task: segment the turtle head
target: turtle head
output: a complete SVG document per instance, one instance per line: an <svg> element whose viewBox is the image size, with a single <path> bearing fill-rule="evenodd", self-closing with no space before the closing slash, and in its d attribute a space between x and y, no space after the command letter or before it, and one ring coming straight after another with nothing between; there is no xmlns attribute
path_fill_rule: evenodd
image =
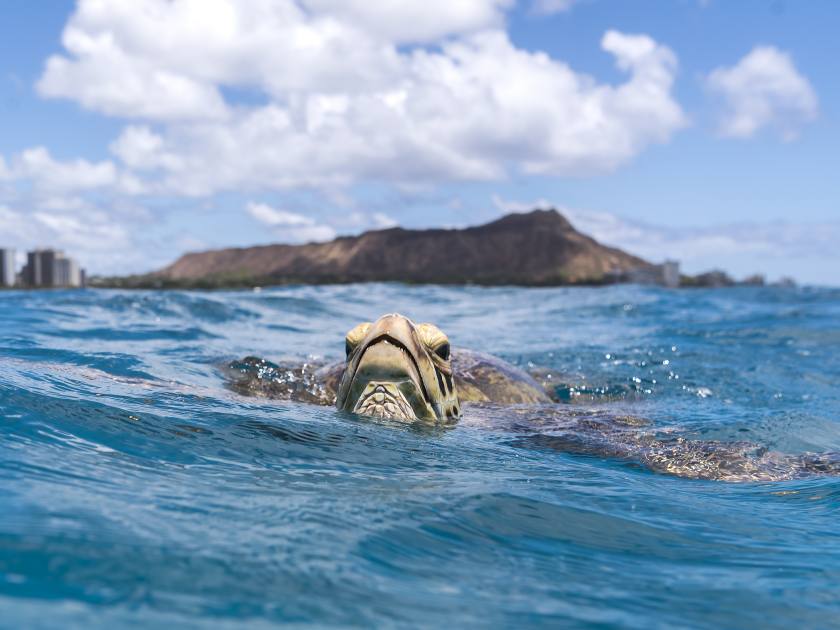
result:
<svg viewBox="0 0 840 630"><path fill-rule="evenodd" d="M387 314L372 323L361 323L346 335L346 366L339 386L336 402L337 408L363 415L411 421L418 420L436 422L452 421L460 416L460 408L455 390L450 359L450 345L447 336L434 325L425 323L418 325L400 314Z"/></svg>

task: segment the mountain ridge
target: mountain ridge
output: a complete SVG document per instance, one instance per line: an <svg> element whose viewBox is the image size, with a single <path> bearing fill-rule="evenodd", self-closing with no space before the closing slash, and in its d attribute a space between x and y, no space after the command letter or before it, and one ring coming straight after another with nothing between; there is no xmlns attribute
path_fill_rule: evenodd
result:
<svg viewBox="0 0 840 630"><path fill-rule="evenodd" d="M390 281L413 283L548 286L604 283L633 269L653 267L646 261L616 248L606 246L576 230L566 218L554 209L537 209L527 213L510 214L482 225L454 229L438 228L419 230L397 227L368 231L356 236L341 236L329 242L297 245L275 244L187 253L168 266L150 274L122 279L118 286L231 286L285 284L309 284Z"/></svg>

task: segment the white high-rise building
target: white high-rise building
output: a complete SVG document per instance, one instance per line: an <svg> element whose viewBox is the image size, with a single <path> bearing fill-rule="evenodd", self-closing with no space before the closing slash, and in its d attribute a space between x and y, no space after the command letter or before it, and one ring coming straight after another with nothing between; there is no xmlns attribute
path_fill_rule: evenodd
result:
<svg viewBox="0 0 840 630"><path fill-rule="evenodd" d="M0 248L0 286L10 287L15 285L15 250L10 248Z"/></svg>
<svg viewBox="0 0 840 630"><path fill-rule="evenodd" d="M679 288L681 280L680 273L680 266L678 261L670 260L666 260L662 265L662 278L664 286L671 288Z"/></svg>
<svg viewBox="0 0 840 630"><path fill-rule="evenodd" d="M81 286L81 271L78 264L75 260L70 258L61 257L55 259L55 266L53 282L53 286L60 287L77 287Z"/></svg>

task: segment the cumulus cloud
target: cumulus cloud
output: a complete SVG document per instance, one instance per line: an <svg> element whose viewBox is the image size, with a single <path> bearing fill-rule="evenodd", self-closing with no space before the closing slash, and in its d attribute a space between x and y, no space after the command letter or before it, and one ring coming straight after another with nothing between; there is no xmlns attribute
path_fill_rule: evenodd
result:
<svg viewBox="0 0 840 630"><path fill-rule="evenodd" d="M65 53L49 59L38 87L43 95L73 99L85 107L114 116L145 120L127 127L111 148L127 167L141 171L161 171L153 177L167 193L207 196L221 190L341 186L358 181L382 181L397 184L454 180L494 180L517 172L573 175L606 172L625 163L651 144L665 142L687 122L671 91L678 63L673 52L646 36L607 32L600 44L628 78L617 85L600 83L543 53L518 49L500 27L513 0L483 0L371 3L360 0L257 0L246 3L229 0L146 0L130 3L100 0L82 0L64 30ZM249 105L227 103L223 95L228 88L252 89L263 98Z"/></svg>
<svg viewBox="0 0 840 630"><path fill-rule="evenodd" d="M0 232L5 246L13 245L21 251L41 247L55 247L64 249L79 259L83 265L108 273L137 267L158 259L157 254L143 245L144 233L154 218L147 208L132 201L131 195L141 193L141 186L134 176L122 170L109 160L95 162L82 159L59 160L44 147L34 147L20 152L7 160L0 156L0 175L4 185L0 189Z"/></svg>
<svg viewBox="0 0 840 630"><path fill-rule="evenodd" d="M17 179L25 178L33 181L38 186L51 191L70 191L100 188L113 185L117 179L117 172L113 163L109 161L93 163L83 159L78 159L64 162L54 159L45 147L35 147L23 151L16 158L12 166L11 176Z"/></svg>
<svg viewBox="0 0 840 630"><path fill-rule="evenodd" d="M325 241L330 240L336 236L336 232L331 226L317 223L314 219L308 216L272 207L267 204L251 202L246 208L249 215L259 222L272 228L275 234L287 242L302 242Z"/></svg>
<svg viewBox="0 0 840 630"><path fill-rule="evenodd" d="M786 140L796 138L800 126L816 118L818 111L818 98L808 79L798 72L789 54L771 46L757 46L733 66L716 68L707 78L707 84L710 90L720 95L724 100L726 111L720 123L720 133L725 136L740 138L751 137L763 127L775 126Z"/></svg>
<svg viewBox="0 0 840 630"><path fill-rule="evenodd" d="M297 210L293 212L254 202L244 208L246 215L284 241L326 240L341 232L396 225L391 217L351 203L331 201L348 196L356 184L373 184L392 191L429 190L450 181L493 181L521 174L586 175L609 172L627 163L652 144L666 143L687 121L672 93L678 63L673 51L647 36L607 31L599 44L623 75L615 82L600 81L547 54L518 47L505 32L505 19L516 0L391 0L379 3L362 0L79 0L62 33L62 50L48 59L36 87L43 97L69 99L86 109L126 121L110 145L111 160L59 160L39 146L0 163L0 180L24 190L31 183L31 207L44 216L36 221L57 233L60 224L71 233L85 234L83 227L68 224L67 216L97 216L87 205L134 197L161 209L183 207L185 197L207 198L232 191L240 204L268 193ZM322 220L295 204L294 195L316 194L343 213ZM140 245L133 223L113 215L102 224L126 225L134 250ZM573 0L537 0L543 13L568 9Z"/></svg>
<svg viewBox="0 0 840 630"><path fill-rule="evenodd" d="M98 266L102 270L123 264L134 255L140 255L132 246L132 238L127 226L108 213L85 204L76 207L72 213L39 209L26 211L0 204L0 231L8 242L15 242L22 250L47 246L64 249L76 256L81 255L81 264Z"/></svg>
<svg viewBox="0 0 840 630"><path fill-rule="evenodd" d="M515 0L390 0L381 3L364 0L180 0L138 0L130 3L117 0L81 0L63 32L64 55L51 55L37 88L45 96L71 98L90 109L117 116L165 120L224 118L229 113L219 86L256 86L281 100L298 91L332 93L386 88L401 79L402 64L397 45L434 41L504 24L504 12Z"/></svg>
<svg viewBox="0 0 840 630"><path fill-rule="evenodd" d="M59 196L63 195L72 200L77 193L100 191L105 190L126 195L137 195L146 192L146 186L132 173L119 167L109 160L94 162L84 159L61 160L54 158L46 147L38 146L26 149L13 156L7 167L5 159L0 155L0 181L9 184L22 184L41 200L48 199L58 200Z"/></svg>
<svg viewBox="0 0 840 630"><path fill-rule="evenodd" d="M516 0L428 0L421 2L415 0L390 0L386 2L372 2L368 0L303 0L304 5L316 14L331 15L350 23L358 25L366 32L384 41L400 43L412 43L433 41L446 36L467 33L502 24L504 20L504 10L513 6Z"/></svg>
<svg viewBox="0 0 840 630"><path fill-rule="evenodd" d="M141 205L110 195L89 197L63 194L44 198L24 194L5 202L0 202L0 233L3 246L14 246L21 255L27 250L46 247L62 249L75 258L90 272L106 275L150 270L164 266L184 250L184 243L191 242L189 235L177 230L157 231L162 218Z"/></svg>
<svg viewBox="0 0 840 630"><path fill-rule="evenodd" d="M233 0L140 0L131 3L114 0L81 0L64 30L62 41L67 54L50 56L37 88L44 96L72 98L87 108L115 116L161 120L223 119L229 112L219 87L257 86L282 99L297 91L353 91L356 85L385 85L395 79L398 72L397 55L392 43L378 39L360 25L344 21L328 12L309 12L291 0L254 0L246 3Z"/></svg>
<svg viewBox="0 0 840 630"><path fill-rule="evenodd" d="M300 94L293 100L240 110L224 121L196 122L169 127L159 133L148 128L129 126L112 147L128 167L164 170L164 187L177 194L204 195L226 189L272 189L345 185L359 180L405 183L498 179L514 170L550 174L589 174L612 170L631 159L651 143L664 142L685 123L685 116L670 94L676 66L673 53L647 37L607 32L601 46L616 57L619 68L631 74L629 80L617 86L600 84L543 54L516 49L504 33L492 30L445 44L440 52L416 50L404 59L406 79L391 91L348 94Z"/></svg>
<svg viewBox="0 0 840 630"><path fill-rule="evenodd" d="M152 170L161 168L178 169L181 164L178 156L168 153L163 147L164 142L162 137L152 131L149 127L143 126L130 125L124 129L120 135L110 146L111 152L119 158L128 167L141 170Z"/></svg>

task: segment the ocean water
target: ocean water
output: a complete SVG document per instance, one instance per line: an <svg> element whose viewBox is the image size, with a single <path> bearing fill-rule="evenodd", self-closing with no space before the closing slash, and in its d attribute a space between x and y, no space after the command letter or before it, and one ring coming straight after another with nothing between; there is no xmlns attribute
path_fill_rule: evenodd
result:
<svg viewBox="0 0 840 630"><path fill-rule="evenodd" d="M784 454L840 452L840 290L751 288L681 291L632 286L549 289L408 287L397 285L266 288L260 292L127 292L104 291L0 292L0 627L231 627L288 624L353 627L697 627L823 628L840 626L840 476L816 475L781 481L736 483L680 478L610 454L566 452L515 436L500 420L482 427L480 410L452 430L426 431L368 421L330 408L238 396L226 387L219 365L252 353L277 361L308 362L341 358L344 332L357 323L393 311L440 325L455 345L484 350L523 366L540 366L557 374L561 407L598 409L648 418L654 427L689 440L750 443Z"/></svg>

